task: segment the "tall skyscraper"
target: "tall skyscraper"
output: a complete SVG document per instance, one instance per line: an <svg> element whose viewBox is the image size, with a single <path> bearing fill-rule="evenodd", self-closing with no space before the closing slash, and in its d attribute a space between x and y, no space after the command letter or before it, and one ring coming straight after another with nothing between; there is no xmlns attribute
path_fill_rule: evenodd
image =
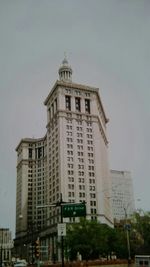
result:
<svg viewBox="0 0 150 267"><path fill-rule="evenodd" d="M87 219L100 221L101 222L113 226L112 212L109 197L111 185L110 173L108 159L108 142L106 128L108 120L105 113L98 89L90 86L78 84L72 82L72 69L65 57L59 69L59 80L57 80L44 102L47 109L47 131L45 137L40 139L22 139L16 150L18 155L17 172L17 192L16 215L16 234L26 230L34 220L41 228L54 226L60 221L60 211L59 207L51 207L47 209L36 209L40 205L48 205L59 202L61 195L63 201L75 203L86 202ZM75 218L67 218L66 221L75 221ZM22 219L19 219L20 214Z"/></svg>
<svg viewBox="0 0 150 267"><path fill-rule="evenodd" d="M110 175L108 161L108 144L106 132L106 125L108 121L100 97L98 89L86 85L76 84L72 82L72 70L65 57L62 63L62 65L59 69L59 81L57 81L44 102L47 108L47 185L48 189L47 196L47 202L50 203L57 202L62 194L63 200L69 202L80 202L85 201L87 206L87 217L90 219L96 219L100 221L111 225L112 221L110 205L109 201L105 193L106 189L109 190L110 186ZM51 223L57 222L57 217L54 210L54 212L51 216Z"/></svg>
<svg viewBox="0 0 150 267"><path fill-rule="evenodd" d="M129 171L125 171L111 170L112 186L112 193L111 197L112 203L113 217L115 221L125 220L125 217L130 218L130 217L133 213L135 210L134 196L133 189L133 185L132 181L131 174Z"/></svg>

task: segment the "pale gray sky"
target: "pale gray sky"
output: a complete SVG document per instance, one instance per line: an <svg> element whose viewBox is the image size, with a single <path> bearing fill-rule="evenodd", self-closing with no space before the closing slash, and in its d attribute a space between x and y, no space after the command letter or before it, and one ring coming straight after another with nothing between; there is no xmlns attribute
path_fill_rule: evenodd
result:
<svg viewBox="0 0 150 267"><path fill-rule="evenodd" d="M140 198L137 208L142 208L146 210L150 210L149 204L150 200L149 192L150 188L150 144L149 140L150 134L150 19L150 0L46 0L0 0L0 123L1 127L0 134L1 145L0 162L0 227L9 227L14 233L15 225L16 174L16 154L15 149L21 138L28 137L42 137L46 132L46 109L43 103L58 76L57 72L66 51L69 62L73 70L73 81L93 86L99 87L101 96L106 113L110 121L108 125L110 168L121 170L130 170L133 178L135 199Z"/></svg>

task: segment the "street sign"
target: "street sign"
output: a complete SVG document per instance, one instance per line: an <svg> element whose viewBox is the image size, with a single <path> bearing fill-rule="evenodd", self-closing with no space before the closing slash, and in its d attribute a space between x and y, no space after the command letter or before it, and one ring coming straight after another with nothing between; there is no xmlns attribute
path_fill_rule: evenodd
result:
<svg viewBox="0 0 150 267"><path fill-rule="evenodd" d="M131 224L127 223L124 225L124 228L129 231L131 230Z"/></svg>
<svg viewBox="0 0 150 267"><path fill-rule="evenodd" d="M86 216L86 208L85 203L79 203L77 204L66 204L62 206L62 211L63 217L79 217Z"/></svg>
<svg viewBox="0 0 150 267"><path fill-rule="evenodd" d="M58 236L66 236L66 223L61 223L59 224L58 225Z"/></svg>

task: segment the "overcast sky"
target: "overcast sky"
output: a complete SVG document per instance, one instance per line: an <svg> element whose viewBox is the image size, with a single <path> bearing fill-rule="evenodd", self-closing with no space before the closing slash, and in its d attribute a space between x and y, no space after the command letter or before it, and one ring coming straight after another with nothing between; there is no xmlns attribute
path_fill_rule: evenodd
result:
<svg viewBox="0 0 150 267"><path fill-rule="evenodd" d="M29 0L0 0L0 123L1 127L0 132L1 147L0 152L0 227L8 227L15 233L16 173L16 154L15 149L21 138L30 137L43 137L46 132L46 108L43 103L56 79L58 79L58 69L64 57L66 51L68 60L73 70L73 81L79 83L100 87L100 93L109 122L108 127L110 168L113 169L130 171L133 179L136 207L146 210L150 210L150 139L150 32L150 0L144 0ZM141 201L137 202L138 197Z"/></svg>

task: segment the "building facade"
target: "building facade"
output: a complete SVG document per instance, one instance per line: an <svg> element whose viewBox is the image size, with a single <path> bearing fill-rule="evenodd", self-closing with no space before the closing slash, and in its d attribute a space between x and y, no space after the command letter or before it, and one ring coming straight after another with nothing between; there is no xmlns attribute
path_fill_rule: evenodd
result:
<svg viewBox="0 0 150 267"><path fill-rule="evenodd" d="M44 228L45 218L46 220L46 214L45 210L38 210L37 207L38 205L42 205L46 203L46 187L47 163L46 136L43 138L37 139L25 138L27 139L22 139L16 149L17 153L17 186L16 209L16 236L19 237L25 233L27 229L29 230L32 225L38 229Z"/></svg>
<svg viewBox="0 0 150 267"><path fill-rule="evenodd" d="M87 206L87 218L92 219L97 219L104 223L111 224L112 222L110 203L105 194L105 188L110 188L110 175L108 161L108 143L106 131L106 125L108 121L105 114L99 94L99 89L83 85L73 83L71 79L72 71L65 58L59 72L59 81L57 81L46 99L44 103L47 108L47 160L48 164L47 175L47 183L48 189L47 202L51 204L58 201L61 193L64 201L77 203L85 201ZM52 219L51 224L56 223L58 220L55 210L50 215Z"/></svg>
<svg viewBox="0 0 150 267"><path fill-rule="evenodd" d="M11 257L13 245L13 241L12 239L10 230L7 228L0 228L0 253L1 257L0 261L5 262L11 262Z"/></svg>
<svg viewBox="0 0 150 267"><path fill-rule="evenodd" d="M56 230L56 226L60 220L60 208L52 205L59 202L61 197L64 202L75 203L86 202L87 219L100 221L111 226L113 225L111 202L108 197L111 189L111 183L108 159L108 143L106 126L108 121L103 107L98 88L83 85L72 82L72 69L69 65L65 57L59 70L59 80L57 80L44 102L47 109L47 131L45 137L38 140L34 139L22 139L16 149L18 157L17 168L17 190L16 213L16 237L23 235L34 221L42 229L40 232L43 247L53 247L52 253L54 253L57 236ZM65 218L64 221L69 222L78 221L78 218ZM41 205L51 205L46 209L37 209Z"/></svg>
<svg viewBox="0 0 150 267"><path fill-rule="evenodd" d="M133 185L132 181L131 174L129 171L125 171L111 170L112 188L112 193L111 197L112 203L113 216L114 220L118 221L125 220L126 216L128 219L132 215L135 210L135 206L133 189Z"/></svg>

